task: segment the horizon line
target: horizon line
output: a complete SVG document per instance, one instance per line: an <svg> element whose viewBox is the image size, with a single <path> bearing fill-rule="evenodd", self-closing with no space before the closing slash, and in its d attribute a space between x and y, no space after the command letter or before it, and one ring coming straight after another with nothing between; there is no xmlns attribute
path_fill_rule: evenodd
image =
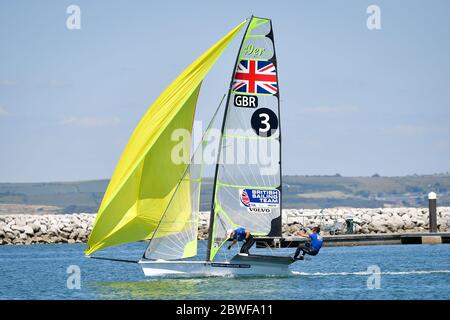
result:
<svg viewBox="0 0 450 320"><path fill-rule="evenodd" d="M285 174L281 177L326 177L330 178L334 177L339 178L391 178L414 177L421 177L444 176L450 176L450 171L446 172L440 173L418 174L396 175L383 175L375 173L371 175L364 176L362 175L348 176L337 173L335 174ZM49 184L62 184L81 183L92 182L105 181L109 181L111 178L95 178L93 179L70 180L48 181L38 181L16 182L6 182L0 181L0 184L40 184L44 183ZM214 178L214 176L206 176L202 179L210 179Z"/></svg>

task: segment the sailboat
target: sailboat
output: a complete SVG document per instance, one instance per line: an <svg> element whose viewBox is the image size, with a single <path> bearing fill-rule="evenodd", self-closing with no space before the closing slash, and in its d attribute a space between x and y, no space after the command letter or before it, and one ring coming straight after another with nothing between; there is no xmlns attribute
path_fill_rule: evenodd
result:
<svg viewBox="0 0 450 320"><path fill-rule="evenodd" d="M220 250L227 241L227 230L243 226L255 236L281 237L282 224L281 217L281 132L279 116L280 107L277 66L271 19L252 16L238 25L191 64L166 88L150 107L134 131L120 159L103 198L86 249L87 256L110 246L145 240L149 241L142 258L138 262L146 276L157 276L171 274L198 275L225 275L229 274L258 275L286 274L294 260L289 256L259 255L239 253L228 259L221 259ZM173 162L172 153L178 142L170 138L173 131L180 128L191 133L200 88L207 73L231 41L245 25L245 30L233 71L224 108L214 180L207 249L205 259L198 258L198 228L203 161ZM268 162L255 161L249 158L260 153L262 146L266 151ZM188 158L194 159L203 153L198 147ZM201 144L207 142L208 126ZM242 159L237 162L228 160L236 157ZM217 109L211 122L219 115Z"/></svg>

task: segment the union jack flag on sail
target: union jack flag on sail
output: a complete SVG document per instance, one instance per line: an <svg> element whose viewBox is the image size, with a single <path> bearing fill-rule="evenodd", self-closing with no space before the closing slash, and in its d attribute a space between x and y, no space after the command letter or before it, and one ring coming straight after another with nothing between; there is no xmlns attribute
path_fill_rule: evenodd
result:
<svg viewBox="0 0 450 320"><path fill-rule="evenodd" d="M232 91L241 93L260 94L276 94L278 90L277 85L276 69L274 64L269 61L247 60L241 60L238 65L233 80Z"/></svg>
<svg viewBox="0 0 450 320"><path fill-rule="evenodd" d="M250 199L246 190L244 188L241 193L241 203L246 207L250 207Z"/></svg>

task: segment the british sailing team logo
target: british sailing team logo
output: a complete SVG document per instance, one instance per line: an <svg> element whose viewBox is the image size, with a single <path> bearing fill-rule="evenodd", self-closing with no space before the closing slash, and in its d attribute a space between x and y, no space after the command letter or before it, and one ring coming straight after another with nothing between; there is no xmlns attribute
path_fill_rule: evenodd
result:
<svg viewBox="0 0 450 320"><path fill-rule="evenodd" d="M271 213L273 208L278 208L280 203L280 193L278 189L267 190L255 189L239 189L240 201L240 205L247 208L247 211L254 213Z"/></svg>

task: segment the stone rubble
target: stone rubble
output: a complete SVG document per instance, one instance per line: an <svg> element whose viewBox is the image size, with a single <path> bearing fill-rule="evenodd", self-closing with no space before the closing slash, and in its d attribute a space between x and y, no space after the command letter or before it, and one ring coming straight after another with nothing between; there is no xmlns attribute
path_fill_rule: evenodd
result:
<svg viewBox="0 0 450 320"><path fill-rule="evenodd" d="M301 229L310 229L314 226L320 226L324 235L345 234L351 220L354 234L412 233L428 231L428 208L331 208L329 209L283 209L283 236L292 236ZM0 215L0 245L11 244L60 243L86 243L94 223L96 214L80 213L81 214L31 215L20 214L6 215ZM437 211L437 223L439 232L448 232L450 228L450 207L439 207ZM199 218L199 239L207 239L209 223L209 212L201 212Z"/></svg>

